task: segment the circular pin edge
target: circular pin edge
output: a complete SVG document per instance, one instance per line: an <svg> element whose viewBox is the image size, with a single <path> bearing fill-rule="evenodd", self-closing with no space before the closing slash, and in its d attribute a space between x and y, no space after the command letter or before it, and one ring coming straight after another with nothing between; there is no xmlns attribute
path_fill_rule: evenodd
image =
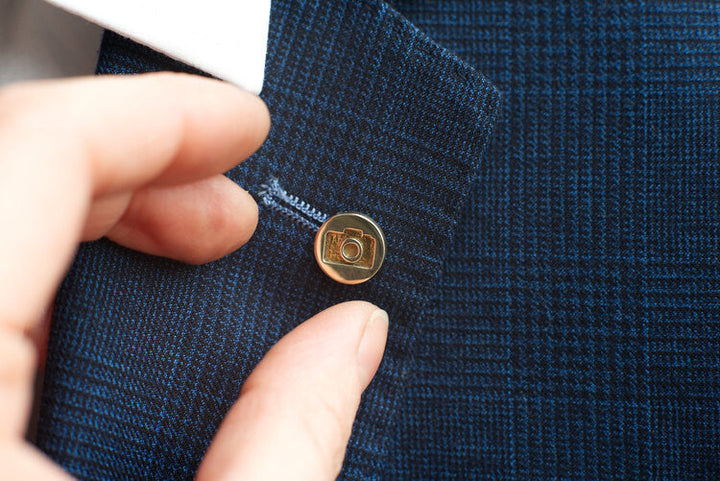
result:
<svg viewBox="0 0 720 481"><path fill-rule="evenodd" d="M316 261L321 270L329 277L337 282L347 285L357 285L365 282L373 278L380 270L384 262L387 250L386 247L386 241L384 233L380 227L373 219L366 215L358 212L340 212L328 218L322 225L316 234L314 245L314 252ZM322 261L322 234L330 223L338 217L349 215L358 217L368 224L375 230L374 234L378 237L377 241L378 245L375 255L381 254L377 266L369 276L356 279L348 279L337 272L337 267L353 267L351 266L335 266L327 264Z"/></svg>

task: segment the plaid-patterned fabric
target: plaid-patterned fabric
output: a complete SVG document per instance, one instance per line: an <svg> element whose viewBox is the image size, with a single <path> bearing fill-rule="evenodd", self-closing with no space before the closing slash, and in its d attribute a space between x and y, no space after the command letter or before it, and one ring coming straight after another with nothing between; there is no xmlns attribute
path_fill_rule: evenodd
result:
<svg viewBox="0 0 720 481"><path fill-rule="evenodd" d="M503 110L462 216L455 241L417 343L411 386L402 406L384 479L595 479L720 480L720 3L672 1L425 1L401 0L393 3L420 29L487 75L503 94Z"/></svg>
<svg viewBox="0 0 720 481"><path fill-rule="evenodd" d="M273 4L265 97L274 118L269 141L254 158L228 175L262 199L273 177L285 192L322 213L361 210L377 220L388 235L389 256L379 276L362 286L335 285L313 265L313 217L295 205L263 204L259 229L251 243L226 259L198 268L131 252L105 241L84 246L60 293L53 324L38 445L81 479L190 478L213 434L244 379L270 345L299 322L330 304L357 297L376 303L390 312L391 330L385 362L363 400L341 479L712 479L720 477L720 337L719 236L720 6L714 2L416 1L328 1L276 0ZM188 68L113 34L107 34L99 66L101 74ZM498 89L504 98L497 117Z"/></svg>
<svg viewBox="0 0 720 481"><path fill-rule="evenodd" d="M269 139L258 154L230 173L230 177L257 195L263 208L257 232L250 243L225 259L198 268L129 251L104 240L83 247L58 297L52 329L38 444L75 475L84 479L150 478L163 480L191 477L225 412L237 397L243 380L273 343L295 326L317 312L345 299L365 299L383 307L393 319L388 352L374 383L366 393L346 459L345 476L351 480L378 477L401 396L427 302L437 286L464 199L484 151L499 99L496 89L464 63L436 45L381 1L274 1L264 96L274 121ZM388 252L382 269L371 281L354 287L333 282L315 265L313 219L302 203L321 213L360 211L375 219L386 233ZM182 65L110 33L105 37L99 73L124 73L164 69L187 70ZM272 203L262 201L281 189L298 200Z"/></svg>

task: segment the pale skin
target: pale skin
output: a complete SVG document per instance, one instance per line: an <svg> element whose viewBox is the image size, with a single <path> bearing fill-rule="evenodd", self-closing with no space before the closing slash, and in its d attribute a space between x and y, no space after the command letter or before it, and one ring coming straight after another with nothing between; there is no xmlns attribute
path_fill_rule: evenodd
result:
<svg viewBox="0 0 720 481"><path fill-rule="evenodd" d="M33 377L44 348L42 337L36 335L79 242L106 236L119 244L145 252L199 265L237 250L251 238L258 221L258 210L252 196L222 175L257 150L269 132L270 118L265 104L257 97L225 83L187 75L166 73L114 78L90 78L20 84L0 90L0 290L0 479L65 480L71 476L23 439L33 395ZM332 480L338 475L360 398L378 368L386 342L388 323L386 314L368 302L356 301L333 306L299 325L272 348L244 384L240 397L226 416L199 469L197 479L289 480Z"/></svg>

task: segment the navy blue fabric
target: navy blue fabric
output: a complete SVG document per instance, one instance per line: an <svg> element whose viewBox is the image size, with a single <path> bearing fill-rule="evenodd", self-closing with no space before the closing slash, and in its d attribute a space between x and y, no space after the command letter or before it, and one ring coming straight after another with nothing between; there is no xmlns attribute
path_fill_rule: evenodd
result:
<svg viewBox="0 0 720 481"><path fill-rule="evenodd" d="M720 77L720 4L715 1L530 1L396 0L392 4L420 29L487 75L503 93L503 110L467 203L443 275L417 344L411 384L393 435L394 444L382 479L584 480L633 479L678 480L720 479Z"/></svg>
<svg viewBox="0 0 720 481"><path fill-rule="evenodd" d="M254 157L228 174L231 178L260 197L273 176L289 194L325 213L359 210L375 219L386 233L388 252L384 266L375 278L360 286L343 286L328 279L314 263L312 227L274 208L263 208L256 234L249 244L226 258L205 266L195 267L133 252L105 240L83 246L58 294L52 325L37 445L81 479L181 479L191 477L225 412L237 397L243 380L271 345L300 322L330 305L349 299L365 299L386 308L392 320L387 352L377 377L365 394L346 456L342 479L380 479L395 415L408 375L414 342L428 302L436 288L462 205L486 146L500 96L490 82L429 39L381 1L278 1L273 2L266 81L263 94L274 120L268 141ZM102 74L191 69L109 32L104 39L99 69Z"/></svg>
<svg viewBox="0 0 720 481"><path fill-rule="evenodd" d="M361 408L342 477L346 479L654 479L720 479L720 5L713 1L622 2L401 0L391 2L411 23L377 2L290 2L274 1L266 97L275 121L269 142L254 159L230 175L256 193L267 176L276 175L288 190L326 212L358 208L377 218L390 236L390 259L378 278L358 288L336 286L321 276L310 260L312 231L264 208L258 233L249 246L210 267L194 268L136 254L103 241L84 248L63 288L54 321L39 445L81 478L180 478L190 476L215 428L249 370L273 341L313 312L346 298L363 297L390 309L392 328L386 359ZM102 73L187 68L111 34L106 38L101 61ZM453 54L487 75L503 94L503 106L478 171L497 98L494 89ZM269 246L288 239L303 252L295 256L267 252ZM352 173L336 166L347 159L360 168ZM424 34L448 50L439 50Z"/></svg>

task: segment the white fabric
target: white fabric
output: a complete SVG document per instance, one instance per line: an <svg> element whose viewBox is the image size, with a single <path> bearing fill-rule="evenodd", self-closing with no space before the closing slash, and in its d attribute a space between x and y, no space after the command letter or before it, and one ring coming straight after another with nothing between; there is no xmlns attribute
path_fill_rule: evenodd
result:
<svg viewBox="0 0 720 481"><path fill-rule="evenodd" d="M41 0L0 0L0 86L17 81L87 75L94 73L102 32L100 27L45 3Z"/></svg>
<svg viewBox="0 0 720 481"><path fill-rule="evenodd" d="M195 67L215 76L231 82L255 93L259 93L263 83L271 0L46 0L54 4Z"/></svg>

